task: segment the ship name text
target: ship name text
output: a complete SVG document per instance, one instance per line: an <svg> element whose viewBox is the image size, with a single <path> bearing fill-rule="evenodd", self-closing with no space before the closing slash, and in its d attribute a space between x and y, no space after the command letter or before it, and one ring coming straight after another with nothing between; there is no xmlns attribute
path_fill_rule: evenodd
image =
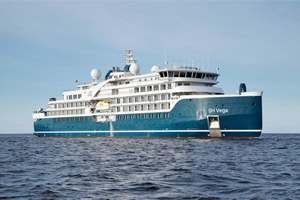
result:
<svg viewBox="0 0 300 200"><path fill-rule="evenodd" d="M208 110L209 114L214 113L220 113L224 114L229 112L229 110L227 109L213 108L208 108Z"/></svg>

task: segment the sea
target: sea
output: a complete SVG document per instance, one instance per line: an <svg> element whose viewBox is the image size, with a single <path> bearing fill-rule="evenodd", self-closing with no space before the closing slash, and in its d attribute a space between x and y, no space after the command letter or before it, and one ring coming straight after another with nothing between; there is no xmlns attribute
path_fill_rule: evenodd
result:
<svg viewBox="0 0 300 200"><path fill-rule="evenodd" d="M0 139L0 199L123 199L198 199L202 200L215 199L300 199L300 134L262 134L260 138L243 140L233 139L191 139L182 138L160 139L108 138L40 138L30 134L1 134Z"/></svg>

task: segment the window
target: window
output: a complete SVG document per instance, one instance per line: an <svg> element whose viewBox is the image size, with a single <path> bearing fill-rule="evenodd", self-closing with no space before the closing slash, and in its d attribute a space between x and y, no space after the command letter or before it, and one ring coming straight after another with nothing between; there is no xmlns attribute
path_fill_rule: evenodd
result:
<svg viewBox="0 0 300 200"><path fill-rule="evenodd" d="M140 88L141 90L141 92L145 92L145 86L144 86Z"/></svg>
<svg viewBox="0 0 300 200"><path fill-rule="evenodd" d="M154 85L154 91L155 91L159 90L159 86L158 85Z"/></svg>
<svg viewBox="0 0 300 200"><path fill-rule="evenodd" d="M72 95L69 95L69 100L72 100Z"/></svg>
<svg viewBox="0 0 300 200"><path fill-rule="evenodd" d="M148 99L149 102L150 100L151 102L152 98L149 94Z"/></svg>
<svg viewBox="0 0 300 200"><path fill-rule="evenodd" d="M77 99L77 95L73 95L73 99Z"/></svg>
<svg viewBox="0 0 300 200"><path fill-rule="evenodd" d="M79 100L82 96L82 94L78 94L78 98Z"/></svg>
<svg viewBox="0 0 300 200"><path fill-rule="evenodd" d="M126 103L126 98L123 98L123 103Z"/></svg>

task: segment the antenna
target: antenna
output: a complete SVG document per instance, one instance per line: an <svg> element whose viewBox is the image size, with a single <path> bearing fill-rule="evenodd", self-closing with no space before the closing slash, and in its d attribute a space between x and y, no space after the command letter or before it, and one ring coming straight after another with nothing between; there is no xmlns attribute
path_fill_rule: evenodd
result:
<svg viewBox="0 0 300 200"><path fill-rule="evenodd" d="M209 71L209 42L207 45L207 71Z"/></svg>
<svg viewBox="0 0 300 200"><path fill-rule="evenodd" d="M184 50L184 62L183 66L187 65L185 63L186 59L185 52Z"/></svg>
<svg viewBox="0 0 300 200"><path fill-rule="evenodd" d="M165 64L165 68L167 68L168 64L167 59L166 46L166 40L164 37L164 50Z"/></svg>

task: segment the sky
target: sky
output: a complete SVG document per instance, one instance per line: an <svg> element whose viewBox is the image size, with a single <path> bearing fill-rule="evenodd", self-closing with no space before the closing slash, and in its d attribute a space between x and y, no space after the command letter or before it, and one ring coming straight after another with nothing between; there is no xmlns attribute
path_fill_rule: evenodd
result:
<svg viewBox="0 0 300 200"><path fill-rule="evenodd" d="M32 113L40 107L47 108L49 97L60 97L64 89L76 89L75 79L81 82L91 82L90 71L95 68L102 71L101 81L110 68L116 66L123 68L124 62L122 55L125 48L131 48L143 74L149 72L152 66L157 64L164 66L165 52L167 61L189 65L193 62L202 69L212 71L220 68L219 87L222 87L226 94L235 94L242 80L246 83L248 91L263 91L263 133L299 133L300 94L299 90L300 82L299 76L300 68L300 1L134 1L25 1L0 1L0 133L33 133Z"/></svg>

